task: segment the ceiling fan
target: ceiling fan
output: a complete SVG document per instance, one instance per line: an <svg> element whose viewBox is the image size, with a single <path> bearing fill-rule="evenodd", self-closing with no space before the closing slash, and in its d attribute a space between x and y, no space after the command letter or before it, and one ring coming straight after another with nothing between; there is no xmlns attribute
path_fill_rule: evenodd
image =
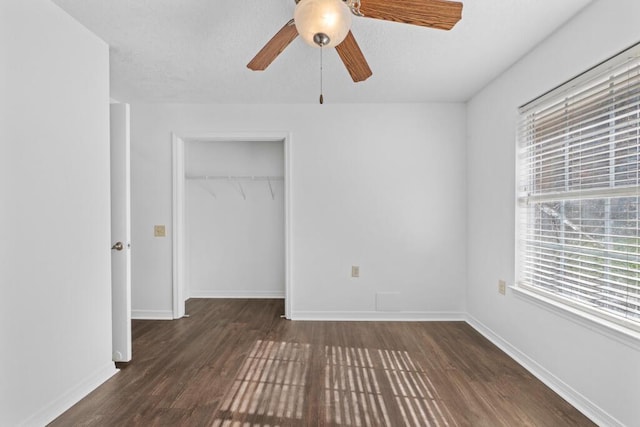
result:
<svg viewBox="0 0 640 427"><path fill-rule="evenodd" d="M371 76L372 72L350 29L352 15L440 29L449 30L460 20L463 6L460 2L445 0L296 0L296 8L293 19L287 22L247 65L249 69L256 71L265 70L299 34L310 45L323 48L335 47L354 82L364 81Z"/></svg>

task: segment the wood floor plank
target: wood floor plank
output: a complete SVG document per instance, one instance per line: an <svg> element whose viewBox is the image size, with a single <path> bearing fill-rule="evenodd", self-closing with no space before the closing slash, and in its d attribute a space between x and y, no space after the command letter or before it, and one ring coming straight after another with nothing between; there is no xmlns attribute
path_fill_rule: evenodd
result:
<svg viewBox="0 0 640 427"><path fill-rule="evenodd" d="M174 321L133 321L133 361L122 366L120 372L50 424L54 426L274 426L523 426L590 426L594 424L464 322L293 322L279 318L284 309L282 300L228 300L194 299L187 302L189 317Z"/></svg>

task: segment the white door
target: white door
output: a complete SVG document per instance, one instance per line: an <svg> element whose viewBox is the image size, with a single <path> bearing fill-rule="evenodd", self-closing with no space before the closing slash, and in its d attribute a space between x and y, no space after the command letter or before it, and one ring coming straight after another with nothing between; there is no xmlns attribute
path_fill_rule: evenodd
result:
<svg viewBox="0 0 640 427"><path fill-rule="evenodd" d="M131 320L130 222L130 129L129 104L110 104L111 159L111 223L112 253L112 356L114 361L121 362L131 361L132 355Z"/></svg>

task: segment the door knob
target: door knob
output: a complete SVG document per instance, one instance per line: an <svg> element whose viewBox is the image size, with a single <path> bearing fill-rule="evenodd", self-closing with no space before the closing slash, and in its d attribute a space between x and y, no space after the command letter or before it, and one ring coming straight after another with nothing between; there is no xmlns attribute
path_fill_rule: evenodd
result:
<svg viewBox="0 0 640 427"><path fill-rule="evenodd" d="M123 250L124 247L122 242L118 242L114 244L111 249L114 250L120 251Z"/></svg>

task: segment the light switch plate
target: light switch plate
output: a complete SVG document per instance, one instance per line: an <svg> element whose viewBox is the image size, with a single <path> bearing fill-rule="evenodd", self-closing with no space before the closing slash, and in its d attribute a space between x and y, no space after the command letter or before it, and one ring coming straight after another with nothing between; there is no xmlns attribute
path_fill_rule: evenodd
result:
<svg viewBox="0 0 640 427"><path fill-rule="evenodd" d="M154 228L154 236L157 237L164 237L166 236L166 232L165 225L155 225Z"/></svg>

